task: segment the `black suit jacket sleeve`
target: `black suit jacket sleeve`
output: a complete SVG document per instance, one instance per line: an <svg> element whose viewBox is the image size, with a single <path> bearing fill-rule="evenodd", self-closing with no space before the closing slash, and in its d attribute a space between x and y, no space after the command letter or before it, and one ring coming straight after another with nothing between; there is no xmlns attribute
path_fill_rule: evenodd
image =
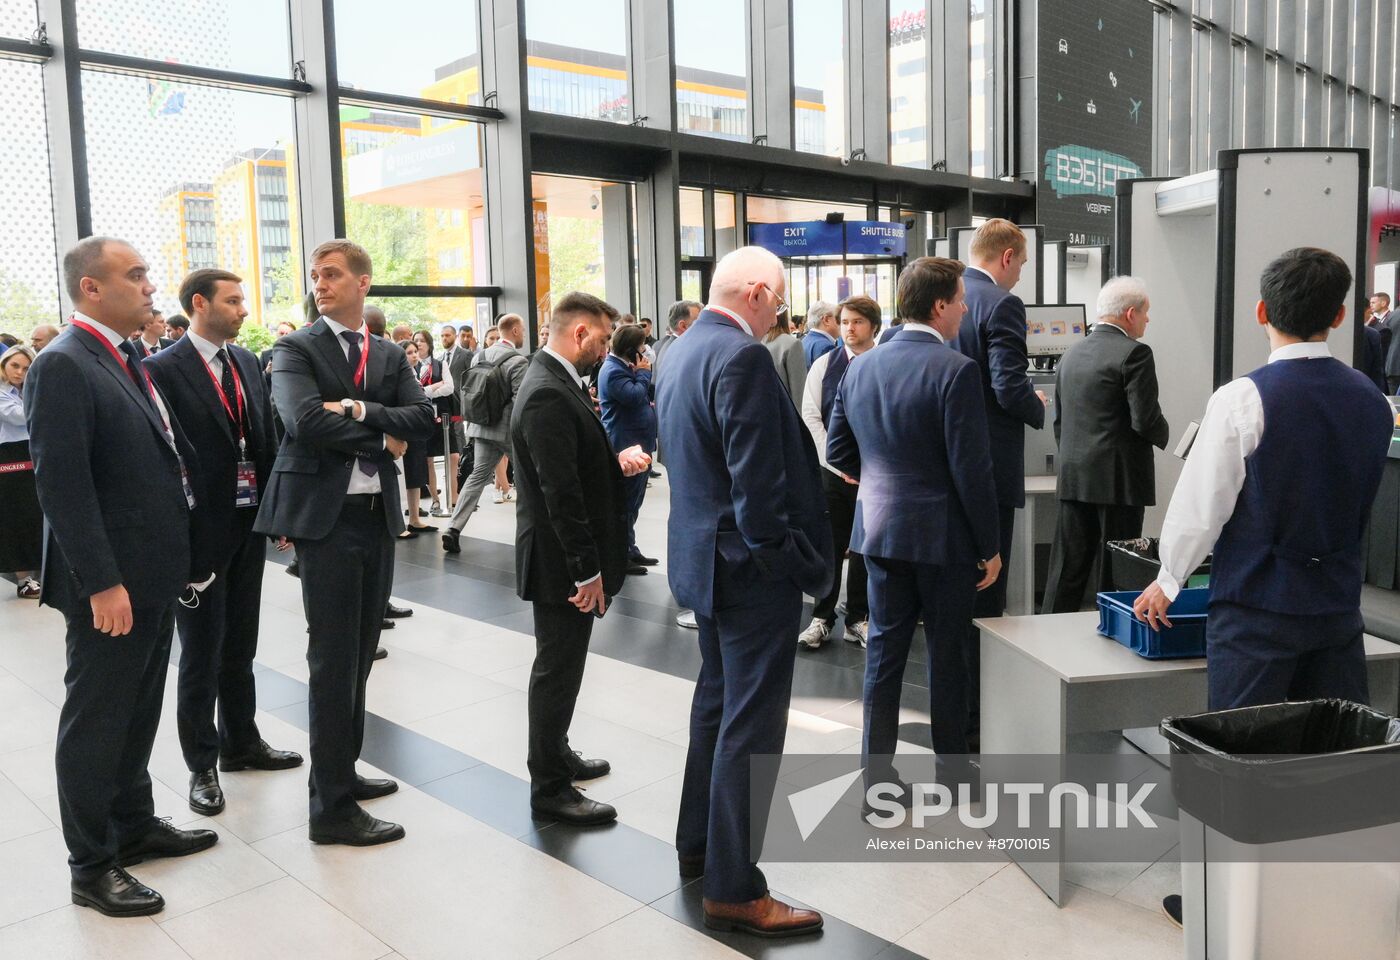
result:
<svg viewBox="0 0 1400 960"><path fill-rule="evenodd" d="M1040 400L1027 376L1028 358L1026 343L1026 316L1024 306L1018 297L1006 296L994 309L987 320L987 361L991 387L999 406L1010 416L1035 429L1043 427L1046 407Z"/></svg>
<svg viewBox="0 0 1400 960"><path fill-rule="evenodd" d="M990 448L990 439L979 369L974 363L966 363L953 377L946 388L943 400L943 433L946 440L948 461L957 495L966 513L979 560L989 560L1000 553L998 514Z"/></svg>
<svg viewBox="0 0 1400 960"><path fill-rule="evenodd" d="M31 372L26 383L28 428L35 462L45 475L37 486L43 514L70 565L88 594L95 594L124 582L106 532L97 489L91 470L89 452L93 444L94 402L85 374L70 357L55 351Z"/></svg>
<svg viewBox="0 0 1400 960"><path fill-rule="evenodd" d="M579 473L578 433L576 419L567 406L575 402L561 391L541 389L531 393L521 408L514 412L517 422L514 430L529 437L529 453L536 472L550 525L563 550L569 575L576 584L602 572L598 548L591 531Z"/></svg>
<svg viewBox="0 0 1400 960"><path fill-rule="evenodd" d="M282 419L287 435L293 439L358 457L375 458L384 450L384 432L368 424L368 411L365 423L325 410L323 404L327 400L318 386L311 357L300 344L284 338L274 346L273 367L273 401Z"/></svg>
<svg viewBox="0 0 1400 960"><path fill-rule="evenodd" d="M1055 376L1055 395L1054 393L1055 407L1053 417L1053 430L1057 448L1059 444L1061 436L1061 413L1063 406L1061 400L1062 396L1061 389L1061 376L1060 367L1057 366Z"/></svg>
<svg viewBox="0 0 1400 960"><path fill-rule="evenodd" d="M384 434L403 440L426 440L432 435L436 411L419 382L413 375L405 351L397 350L391 362L395 364L395 402L391 405L363 399L365 410L364 425Z"/></svg>
<svg viewBox="0 0 1400 960"><path fill-rule="evenodd" d="M1155 370L1155 361L1150 347L1140 342L1134 345L1124 362L1123 371L1125 396L1129 407L1131 427L1140 436L1156 447L1164 449L1169 439L1169 427L1159 405L1159 390Z"/></svg>

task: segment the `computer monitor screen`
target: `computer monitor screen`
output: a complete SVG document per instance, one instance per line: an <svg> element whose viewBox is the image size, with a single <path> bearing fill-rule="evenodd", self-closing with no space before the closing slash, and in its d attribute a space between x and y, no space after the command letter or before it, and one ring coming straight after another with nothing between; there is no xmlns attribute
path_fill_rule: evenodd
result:
<svg viewBox="0 0 1400 960"><path fill-rule="evenodd" d="M1034 357L1058 356L1066 352L1072 345L1086 336L1085 306L1081 304L1055 305L1029 305L1025 306L1027 318L1027 347L1029 356Z"/></svg>

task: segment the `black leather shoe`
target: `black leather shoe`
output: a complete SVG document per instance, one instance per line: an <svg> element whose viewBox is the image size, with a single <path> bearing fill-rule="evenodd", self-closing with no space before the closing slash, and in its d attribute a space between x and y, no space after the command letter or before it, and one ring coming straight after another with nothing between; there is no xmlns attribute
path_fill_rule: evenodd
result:
<svg viewBox="0 0 1400 960"><path fill-rule="evenodd" d="M382 646L378 646L372 658L373 661L377 661L385 659L388 657L388 649ZM387 622L392 624L392 620Z"/></svg>
<svg viewBox="0 0 1400 960"><path fill-rule="evenodd" d="M645 575L648 573L648 568L634 561L629 561L626 571L627 574L632 576Z"/></svg>
<svg viewBox="0 0 1400 960"><path fill-rule="evenodd" d="M256 745L243 752L228 755L221 758L219 768L225 772L253 769L258 770L280 770L298 767L304 762L302 755L293 751L274 750L263 740L259 740Z"/></svg>
<svg viewBox="0 0 1400 960"><path fill-rule="evenodd" d="M225 809L225 798L219 782L216 770L211 768L191 774L188 798L189 807L196 813L208 816L218 815Z"/></svg>
<svg viewBox="0 0 1400 960"><path fill-rule="evenodd" d="M71 899L74 904L94 909L108 917L135 917L156 914L163 910L165 903L161 895L138 881L122 868L115 866L94 879L87 881L73 880L70 885Z"/></svg>
<svg viewBox="0 0 1400 960"><path fill-rule="evenodd" d="M376 779L357 776L355 786L352 790L352 796L357 801L371 800L390 795L398 790L398 783L391 779Z"/></svg>
<svg viewBox="0 0 1400 960"><path fill-rule="evenodd" d="M390 619L395 619L411 617L414 612L412 608L397 606L391 602L387 602L384 617Z"/></svg>
<svg viewBox="0 0 1400 960"><path fill-rule="evenodd" d="M364 810L360 810L347 821L310 826L309 837L314 844L341 844L353 846L371 846L395 841L405 837L404 828L398 824L376 818Z"/></svg>
<svg viewBox="0 0 1400 960"><path fill-rule="evenodd" d="M298 578L300 577L299 563L297 560L292 560L285 569L285 572L290 576Z"/></svg>
<svg viewBox="0 0 1400 960"><path fill-rule="evenodd" d="M576 789L571 789L553 797L531 799L532 814L537 818L552 820L579 826L604 824L617 820L614 806L589 799Z"/></svg>
<svg viewBox="0 0 1400 960"><path fill-rule="evenodd" d="M608 761L601 759L584 759L579 751L571 751L566 759L571 771L572 779L578 781L594 779L609 774L611 769Z"/></svg>
<svg viewBox="0 0 1400 960"><path fill-rule="evenodd" d="M381 626L381 630L386 630L395 629L396 625L396 621L386 618L382 620Z"/></svg>
<svg viewBox="0 0 1400 960"><path fill-rule="evenodd" d="M176 828L164 819L159 819L141 838L119 849L116 859L118 867L126 867L154 859L180 857L190 855L211 848L218 840L218 835L213 830L183 830Z"/></svg>
<svg viewBox="0 0 1400 960"><path fill-rule="evenodd" d="M1180 894L1173 894L1165 897L1162 902L1162 912L1171 922L1179 928L1183 926L1182 898Z"/></svg>
<svg viewBox="0 0 1400 960"><path fill-rule="evenodd" d="M460 554L461 550L459 541L460 537L458 531L449 528L441 537L441 542L443 550L449 554Z"/></svg>
<svg viewBox="0 0 1400 960"><path fill-rule="evenodd" d="M659 559L648 557L639 553L629 557L629 562L633 564L639 564L645 566L654 566L659 564Z"/></svg>

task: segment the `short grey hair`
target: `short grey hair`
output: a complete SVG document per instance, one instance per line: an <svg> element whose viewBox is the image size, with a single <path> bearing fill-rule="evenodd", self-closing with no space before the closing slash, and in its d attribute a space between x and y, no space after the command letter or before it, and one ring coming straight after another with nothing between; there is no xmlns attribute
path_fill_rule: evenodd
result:
<svg viewBox="0 0 1400 960"><path fill-rule="evenodd" d="M63 274L65 288L72 302L77 306L82 300L81 280L85 277L101 278L100 270L105 247L109 244L119 244L131 246L127 241L105 236L91 236L81 240L67 251L63 259Z"/></svg>
<svg viewBox="0 0 1400 960"><path fill-rule="evenodd" d="M1110 279L1103 287L1098 297L1096 307L1096 317L1102 319L1122 317L1131 308L1141 309L1148 301L1148 294L1144 281L1140 278L1132 276L1121 276Z"/></svg>
<svg viewBox="0 0 1400 960"><path fill-rule="evenodd" d="M808 311L806 323L807 329L817 329L827 317L835 317L838 312L836 305L826 301L819 300L812 304Z"/></svg>
<svg viewBox="0 0 1400 960"><path fill-rule="evenodd" d="M676 332L683 321L689 319L691 309L703 309L703 305L695 301L681 299L672 304L668 312L667 321L668 330Z"/></svg>

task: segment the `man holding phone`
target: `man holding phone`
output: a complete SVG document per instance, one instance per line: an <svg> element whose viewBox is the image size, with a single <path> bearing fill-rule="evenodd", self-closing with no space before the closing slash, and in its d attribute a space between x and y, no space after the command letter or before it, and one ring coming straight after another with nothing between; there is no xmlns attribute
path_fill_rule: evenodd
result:
<svg viewBox="0 0 1400 960"><path fill-rule="evenodd" d="M635 446L615 454L581 377L604 357L617 310L594 296L575 291L555 304L549 326L549 339L532 360L515 397L510 426L518 495L516 553L518 596L532 602L537 648L528 688L528 767L531 779L531 809L537 817L580 825L607 823L617 818L614 807L585 798L572 783L604 776L611 770L607 760L586 760L570 747L567 735L582 678L594 618L603 616L626 576L628 542L624 477L645 473L651 458Z"/></svg>

